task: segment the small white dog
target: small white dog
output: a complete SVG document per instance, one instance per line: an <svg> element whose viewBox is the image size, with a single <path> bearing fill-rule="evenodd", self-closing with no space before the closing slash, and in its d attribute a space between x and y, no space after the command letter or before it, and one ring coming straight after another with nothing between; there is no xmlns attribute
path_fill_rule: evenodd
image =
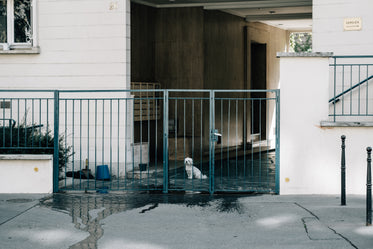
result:
<svg viewBox="0 0 373 249"><path fill-rule="evenodd" d="M202 174L202 173L197 167L193 166L193 159L188 157L186 157L184 161L185 167L185 169L187 173L188 177L188 179L196 178L197 179L207 179L207 176Z"/></svg>

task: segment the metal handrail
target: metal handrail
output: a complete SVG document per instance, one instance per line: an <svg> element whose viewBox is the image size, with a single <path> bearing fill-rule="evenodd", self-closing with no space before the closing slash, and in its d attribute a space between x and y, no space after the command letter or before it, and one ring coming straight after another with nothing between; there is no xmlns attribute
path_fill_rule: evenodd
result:
<svg viewBox="0 0 373 249"><path fill-rule="evenodd" d="M340 97L345 94L351 91L357 87L365 83L366 82L367 82L373 78L373 75L372 75L367 78L363 80L346 90L330 99L329 98L329 103L331 102L335 103L339 101L339 97Z"/></svg>

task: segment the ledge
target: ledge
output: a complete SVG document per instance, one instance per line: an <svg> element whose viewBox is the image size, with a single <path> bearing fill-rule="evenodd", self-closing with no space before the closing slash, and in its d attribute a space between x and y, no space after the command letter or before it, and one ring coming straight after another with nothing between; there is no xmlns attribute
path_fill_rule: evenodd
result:
<svg viewBox="0 0 373 249"><path fill-rule="evenodd" d="M313 53L302 52L298 53L294 52L277 52L276 56L278 57L276 58L285 57L332 57L333 55L333 53L331 52L311 52Z"/></svg>
<svg viewBox="0 0 373 249"><path fill-rule="evenodd" d="M29 48L20 48L8 50L1 50L0 48L0 55L3 54L40 54L40 47L31 47Z"/></svg>
<svg viewBox="0 0 373 249"><path fill-rule="evenodd" d="M337 122L325 121L321 121L320 124L321 127L373 127L373 122Z"/></svg>
<svg viewBox="0 0 373 249"><path fill-rule="evenodd" d="M53 155L49 154L3 154L1 155L0 156L0 160L51 160L53 159Z"/></svg>

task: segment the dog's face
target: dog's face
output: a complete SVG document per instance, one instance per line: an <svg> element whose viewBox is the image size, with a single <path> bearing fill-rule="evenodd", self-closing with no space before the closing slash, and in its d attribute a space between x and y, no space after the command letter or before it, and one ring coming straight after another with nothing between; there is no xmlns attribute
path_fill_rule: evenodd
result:
<svg viewBox="0 0 373 249"><path fill-rule="evenodd" d="M188 157L186 159L185 157L184 164L188 166L194 165L193 164L193 159Z"/></svg>

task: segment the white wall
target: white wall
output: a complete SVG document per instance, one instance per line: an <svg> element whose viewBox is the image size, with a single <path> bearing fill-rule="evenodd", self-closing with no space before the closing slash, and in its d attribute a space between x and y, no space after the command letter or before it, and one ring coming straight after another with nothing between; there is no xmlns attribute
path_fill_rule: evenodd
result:
<svg viewBox="0 0 373 249"><path fill-rule="evenodd" d="M104 89L130 89L130 0L37 0L37 22L38 44L40 48L40 54L12 54L0 52L0 89L67 89L71 90ZM53 129L53 99L49 104L49 118L46 113L46 105L43 99L42 109L43 115L39 121L39 102L35 100L35 107L29 100L26 108L21 105L25 100L21 100L20 116L18 118L17 101L12 102L12 111L0 108L0 118L11 118L16 120L17 124L21 123L27 113L27 124L34 123L44 125L43 129ZM66 138L68 146L74 146L74 152L78 151L81 147L86 149L87 137L83 136L84 142L80 145L79 120L79 101L75 101L75 129L71 128L72 107L67 111L68 125ZM124 151L123 147L130 148L132 129L131 121L125 128L123 115L127 115L128 119L132 118L131 107L121 116L121 135L117 142L121 144L122 153ZM65 93L60 95L60 98L83 98L126 97L127 93L87 93L69 94ZM53 93L15 93L1 92L0 98L33 97L53 97ZM80 154L74 154L75 170L85 167L85 160L88 156L86 150ZM65 135L65 121L64 102L60 101L60 129L61 135ZM97 162L109 163L109 145L105 151L105 161L99 157L103 154L101 144L97 149ZM106 102L105 115L106 119L105 128L105 141L109 141L108 135L111 130L107 128L109 123L108 102ZM90 142L94 141L93 134L94 130L91 126L90 135ZM91 152L89 160L94 163L95 153ZM100 100L97 106L100 117L102 108ZM95 124L102 129L102 118ZM87 122L86 113L84 113L82 123ZM116 172L116 166L112 173L117 175L122 173ZM118 117L118 112L113 111L113 116ZM100 141L104 140L101 135L97 135ZM124 161L124 152L119 160ZM91 113L94 109L93 106L91 101ZM113 135L117 132L114 125ZM84 135L87 128L83 127ZM113 163L118 156L113 157ZM124 111L123 104L120 110ZM67 170L72 170L70 166ZM76 137L72 138L73 133Z"/></svg>
<svg viewBox="0 0 373 249"><path fill-rule="evenodd" d="M0 88L43 89L107 89L129 88L129 69L130 11L129 0L38 0L38 41L40 48L40 54L6 54L0 53Z"/></svg>
<svg viewBox="0 0 373 249"><path fill-rule="evenodd" d="M334 52L335 55L362 55L373 54L373 17L372 13L373 5L373 1L369 0L313 0L313 51L318 52ZM362 30L358 31L344 31L343 22L345 18L351 18L354 17L361 17L362 21Z"/></svg>
<svg viewBox="0 0 373 249"><path fill-rule="evenodd" d="M0 155L0 169L2 173L0 175L0 193L52 193L53 189L53 155Z"/></svg>
<svg viewBox="0 0 373 249"><path fill-rule="evenodd" d="M281 57L280 64L281 103L280 134L280 194L340 194L341 135L346 135L346 162L347 194L364 194L366 181L366 146L373 146L373 127L320 127L320 122L328 119L329 62L327 57Z"/></svg>

